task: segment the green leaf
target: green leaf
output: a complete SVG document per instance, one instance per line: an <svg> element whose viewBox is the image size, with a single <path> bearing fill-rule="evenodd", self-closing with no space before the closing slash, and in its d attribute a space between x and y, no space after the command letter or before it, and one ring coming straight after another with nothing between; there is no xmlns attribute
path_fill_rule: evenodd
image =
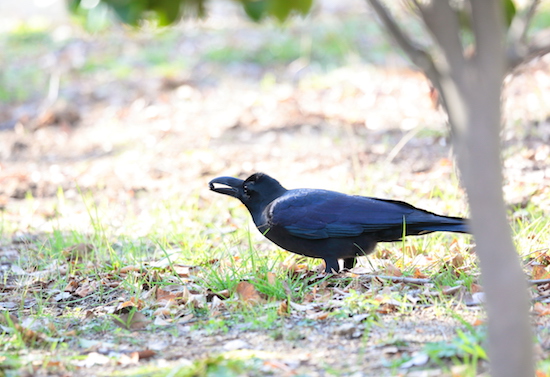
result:
<svg viewBox="0 0 550 377"><path fill-rule="evenodd" d="M286 20L290 13L293 8L293 5L291 1L283 0L269 0L269 13L275 16L278 20L282 22Z"/></svg>
<svg viewBox="0 0 550 377"><path fill-rule="evenodd" d="M143 13L147 10L148 4L148 0L104 0L104 2L112 8L115 12L122 22L132 25L136 26L141 19L143 19Z"/></svg>
<svg viewBox="0 0 550 377"><path fill-rule="evenodd" d="M245 0L241 2L247 15L253 20L257 22L261 20L265 16L268 6L268 1L264 0Z"/></svg>
<svg viewBox="0 0 550 377"><path fill-rule="evenodd" d="M312 6L313 2L313 0L296 0L294 4L294 8L303 15L304 15L308 14Z"/></svg>
<svg viewBox="0 0 550 377"><path fill-rule="evenodd" d="M503 10L504 8L505 13L505 17L506 27L509 27L512 21L516 14L517 9L513 1L514 0L502 0Z"/></svg>
<svg viewBox="0 0 550 377"><path fill-rule="evenodd" d="M166 26L171 24L175 22L180 19L181 15L181 7L187 2L183 2L180 0L150 0L148 8L154 11L157 17L158 22L160 26Z"/></svg>

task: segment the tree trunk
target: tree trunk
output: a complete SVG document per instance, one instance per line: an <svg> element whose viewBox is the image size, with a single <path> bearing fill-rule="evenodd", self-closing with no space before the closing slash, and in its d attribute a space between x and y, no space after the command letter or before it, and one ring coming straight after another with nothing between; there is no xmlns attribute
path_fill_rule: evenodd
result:
<svg viewBox="0 0 550 377"><path fill-rule="evenodd" d="M507 218L502 189L503 183L500 149L501 103L501 89L506 67L504 40L503 13L498 0L471 0L474 31L476 39L476 55L463 63L461 69L456 69L451 73L452 81L443 84L443 90L451 94L446 96L460 171L468 195L472 226L482 273L482 283L486 294L489 337L489 357L493 376L504 377L526 377L534 375L532 343L532 335L529 318L529 299L525 277L521 267L521 262L514 246ZM455 97L451 93L457 93L459 98Z"/></svg>
<svg viewBox="0 0 550 377"><path fill-rule="evenodd" d="M477 245L477 253L480 263L488 316L489 344L489 355L492 375L500 377L527 377L534 376L532 337L529 319L529 299L526 282L518 255L514 247L507 219L502 189L503 180L500 151L501 89L506 67L504 21L504 13L501 0L469 0L475 43L475 54L471 57L465 57L460 37L461 29L456 11L447 0L433 0L429 2L414 1L427 28L431 33L443 56L437 61L415 44L378 0L368 0L371 5L396 41L427 76L440 93L453 133L453 141L463 182L467 192L470 207L472 228Z"/></svg>

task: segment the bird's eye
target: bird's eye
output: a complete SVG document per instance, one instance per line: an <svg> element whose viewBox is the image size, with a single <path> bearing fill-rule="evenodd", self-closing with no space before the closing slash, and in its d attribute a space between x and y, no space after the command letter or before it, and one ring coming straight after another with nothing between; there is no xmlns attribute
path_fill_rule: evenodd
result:
<svg viewBox="0 0 550 377"><path fill-rule="evenodd" d="M244 185L246 186L243 186L243 190L244 194L249 195L250 193L249 188L248 190L248 186Z"/></svg>

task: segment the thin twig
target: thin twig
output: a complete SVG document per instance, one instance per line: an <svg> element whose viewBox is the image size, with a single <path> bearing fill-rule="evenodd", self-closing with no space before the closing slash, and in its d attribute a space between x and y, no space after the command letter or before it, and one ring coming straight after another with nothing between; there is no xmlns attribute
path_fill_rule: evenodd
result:
<svg viewBox="0 0 550 377"><path fill-rule="evenodd" d="M422 70L434 86L439 93L442 106L446 110L448 110L445 94L442 90L440 79L441 75L435 64L431 55L429 54L415 43L405 34L389 11L377 0L367 0L368 2L390 34L412 62Z"/></svg>
<svg viewBox="0 0 550 377"><path fill-rule="evenodd" d="M526 13L515 15L515 16L509 29L508 34L509 46L507 54L508 65L509 69L513 69L518 65L530 60L529 56L540 56L541 54L528 47L527 42L527 33L531 22L535 14L540 1L541 0L532 0ZM542 50L543 55L544 50Z"/></svg>
<svg viewBox="0 0 550 377"><path fill-rule="evenodd" d="M531 301L534 302L541 302L550 298L550 295L542 295L544 296L539 296L532 299Z"/></svg>
<svg viewBox="0 0 550 377"><path fill-rule="evenodd" d="M432 282L432 280L431 279L421 278L413 278L401 276L401 277L392 276L378 275L361 275L360 274L361 278L365 278L369 281L376 279L389 280L390 280L395 283L399 283L420 284L427 284Z"/></svg>
<svg viewBox="0 0 550 377"><path fill-rule="evenodd" d="M514 44L519 43L526 44L527 40L527 33L531 22L535 14L539 4L540 4L540 0L532 0L526 12L520 14L516 14L513 19L509 29L509 39L513 45Z"/></svg>
<svg viewBox="0 0 550 377"><path fill-rule="evenodd" d="M539 279L537 280L528 280L528 284L531 285L540 285L550 283L550 279Z"/></svg>

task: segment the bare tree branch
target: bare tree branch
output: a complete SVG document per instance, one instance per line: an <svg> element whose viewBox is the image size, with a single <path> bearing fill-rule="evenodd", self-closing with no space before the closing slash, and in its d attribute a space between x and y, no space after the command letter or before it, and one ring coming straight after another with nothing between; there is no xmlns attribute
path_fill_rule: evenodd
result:
<svg viewBox="0 0 550 377"><path fill-rule="evenodd" d="M527 58L530 56L540 56L541 54L530 50L527 44L527 33L531 22L539 4L540 4L540 0L532 0L526 12L521 14L517 14L514 18L508 32L508 37L509 45L507 53L508 67L512 69L526 60L532 60Z"/></svg>
<svg viewBox="0 0 550 377"><path fill-rule="evenodd" d="M516 14L508 31L509 39L512 44L521 43L525 45L527 41L527 33L531 22L541 1L539 0L532 0L526 12L520 14Z"/></svg>
<svg viewBox="0 0 550 377"><path fill-rule="evenodd" d="M462 66L464 62L463 49L462 43L460 39L460 27L456 11L452 8L448 1L433 1L427 4L422 4L417 1L415 1L424 22L446 57L451 69L457 69Z"/></svg>
<svg viewBox="0 0 550 377"><path fill-rule="evenodd" d="M447 102L445 98L441 87L440 80L441 74L435 64L430 54L429 54L415 43L406 35L390 13L380 2L379 0L367 0L378 16L382 23L399 46L406 54L412 62L424 72L428 78L438 91L440 95L441 102L444 108L447 109Z"/></svg>
<svg viewBox="0 0 550 377"><path fill-rule="evenodd" d="M382 22L403 51L407 54L414 64L423 70L429 68L429 61L431 58L426 51L419 47L403 32L393 17L383 5L377 0L367 0L371 5Z"/></svg>
<svg viewBox="0 0 550 377"><path fill-rule="evenodd" d="M518 66L529 62L532 60L550 53L550 30L542 30L533 38L532 42L529 46L525 47L527 51L524 55L520 56L515 49L514 50L512 45L507 52L508 68L510 70L512 70Z"/></svg>

